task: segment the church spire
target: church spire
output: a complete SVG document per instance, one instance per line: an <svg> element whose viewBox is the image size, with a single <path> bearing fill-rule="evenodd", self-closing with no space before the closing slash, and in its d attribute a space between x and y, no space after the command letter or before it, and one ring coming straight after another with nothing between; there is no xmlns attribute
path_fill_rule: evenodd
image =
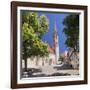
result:
<svg viewBox="0 0 90 90"><path fill-rule="evenodd" d="M56 20L54 23L54 33L58 32L57 31L56 24Z"/></svg>
<svg viewBox="0 0 90 90"><path fill-rule="evenodd" d="M56 22L53 23L55 23L54 26L53 38L54 42L54 45L55 47L58 41L58 37L57 33Z"/></svg>
<svg viewBox="0 0 90 90"><path fill-rule="evenodd" d="M54 31L53 35L54 35L53 39L54 43L55 54L55 58L56 62L56 64L59 59L59 45L58 34L57 33L56 22L54 22Z"/></svg>

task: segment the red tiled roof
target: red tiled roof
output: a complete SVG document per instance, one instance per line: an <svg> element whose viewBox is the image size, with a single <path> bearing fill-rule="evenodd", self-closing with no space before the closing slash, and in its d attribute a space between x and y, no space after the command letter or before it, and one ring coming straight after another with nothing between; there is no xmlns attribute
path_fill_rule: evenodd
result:
<svg viewBox="0 0 90 90"><path fill-rule="evenodd" d="M55 54L55 48L53 47L48 46L48 52L51 53Z"/></svg>

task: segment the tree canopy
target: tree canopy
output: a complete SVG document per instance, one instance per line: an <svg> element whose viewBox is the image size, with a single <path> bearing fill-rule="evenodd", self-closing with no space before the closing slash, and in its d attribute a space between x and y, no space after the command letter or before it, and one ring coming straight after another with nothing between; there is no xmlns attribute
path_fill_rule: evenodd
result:
<svg viewBox="0 0 90 90"><path fill-rule="evenodd" d="M65 44L69 47L73 48L77 50L79 50L79 15L72 14L67 16L66 17L63 22L64 26L63 32L64 32L67 38Z"/></svg>
<svg viewBox="0 0 90 90"><path fill-rule="evenodd" d="M40 55L42 56L47 55L48 51L47 50L48 45L41 40L43 39L41 39L44 34L48 31L48 27L49 23L47 17L44 15L39 16L37 12L23 11L21 11L21 18L22 22L21 20L22 35L22 39L23 43L22 42L23 50L22 48L23 59L30 57L32 55L36 56Z"/></svg>

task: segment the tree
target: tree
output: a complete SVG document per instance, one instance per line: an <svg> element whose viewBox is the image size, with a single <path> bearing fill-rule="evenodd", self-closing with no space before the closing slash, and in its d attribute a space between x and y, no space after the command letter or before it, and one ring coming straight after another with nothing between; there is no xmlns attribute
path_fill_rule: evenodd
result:
<svg viewBox="0 0 90 90"><path fill-rule="evenodd" d="M22 30L22 39L23 43L22 46L23 46L22 51L23 58L25 61L25 72L27 69L27 58L33 55L33 56L37 56L38 57L39 55L42 56L46 55L48 53L47 48L48 47L46 43L44 43L41 39L42 37L45 33L46 32L48 31L48 23L49 25L47 17L45 16L44 15L39 17L38 15L39 14L35 12L23 11L21 12L21 16L22 20L21 18L22 22L21 24ZM37 57L37 61L36 63L38 62L38 58Z"/></svg>
<svg viewBox="0 0 90 90"><path fill-rule="evenodd" d="M64 26L63 32L64 32L67 38L65 44L69 47L74 48L74 50L79 50L79 15L77 15L73 14L75 15L70 15L66 16L66 17L63 22Z"/></svg>
<svg viewBox="0 0 90 90"><path fill-rule="evenodd" d="M22 43L22 48L23 46L22 50L22 54L23 58L25 61L25 72L27 69L27 59L32 53L31 52L33 41L34 40L29 40L33 38L30 38L36 36L33 34L34 32L33 28L31 26L29 27L30 26L26 23L24 23L22 27L22 38L23 36L22 40L23 38Z"/></svg>
<svg viewBox="0 0 90 90"><path fill-rule="evenodd" d="M39 16L37 12L36 12L22 11L21 15L22 13L22 24L27 23L30 25L28 26L32 26L33 30L34 28L34 32L38 35L38 37L42 38L41 37L48 31L49 27L49 22L46 16L44 15Z"/></svg>
<svg viewBox="0 0 90 90"><path fill-rule="evenodd" d="M49 27L48 24L49 26L49 22L46 16L45 15L41 15L40 18L40 29L41 27L40 37L41 37L48 31Z"/></svg>

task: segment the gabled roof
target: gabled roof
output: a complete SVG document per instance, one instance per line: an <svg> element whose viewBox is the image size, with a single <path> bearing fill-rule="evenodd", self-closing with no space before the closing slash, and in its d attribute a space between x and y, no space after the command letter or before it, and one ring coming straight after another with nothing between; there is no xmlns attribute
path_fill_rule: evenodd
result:
<svg viewBox="0 0 90 90"><path fill-rule="evenodd" d="M54 47L50 47L48 44L48 52L54 54L55 54L55 48Z"/></svg>

